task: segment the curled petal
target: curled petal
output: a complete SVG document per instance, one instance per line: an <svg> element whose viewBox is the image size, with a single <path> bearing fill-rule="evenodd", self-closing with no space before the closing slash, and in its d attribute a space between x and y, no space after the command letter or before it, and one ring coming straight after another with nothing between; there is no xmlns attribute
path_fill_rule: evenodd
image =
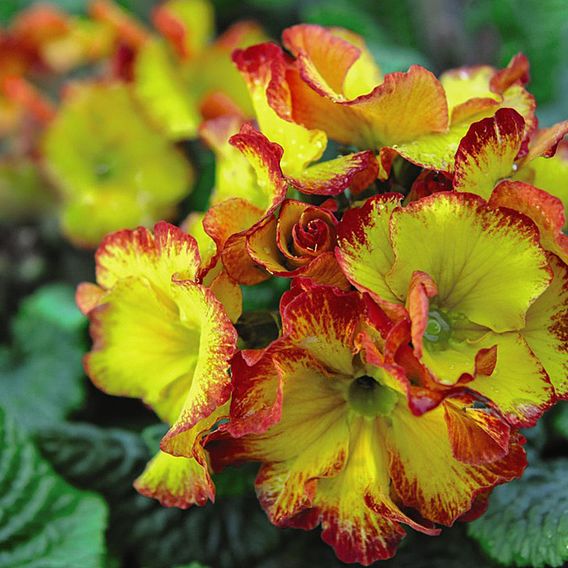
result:
<svg viewBox="0 0 568 568"><path fill-rule="evenodd" d="M554 277L552 283L530 308L527 314L527 324L522 333L525 340L532 351L546 370L558 397L564 399L568 398L568 271L565 264L552 255L549 255L549 261L554 273Z"/></svg>
<svg viewBox="0 0 568 568"><path fill-rule="evenodd" d="M200 463L194 458L176 457L160 451L148 464L143 472L136 480L134 485L138 492L147 497L157 499L162 506L186 509L194 505L203 506L209 500L214 501L215 493L213 483L207 470L207 466Z"/></svg>
<svg viewBox="0 0 568 568"><path fill-rule="evenodd" d="M503 181L495 189L489 201L491 205L510 208L524 214L535 222L540 232L540 241L543 248L554 253L567 264L568 262L568 237L564 235L563 228L566 222L565 217L564 206L559 199L531 185L521 182Z"/></svg>
<svg viewBox="0 0 568 568"><path fill-rule="evenodd" d="M510 177L514 172L513 165L521 147L523 137L524 123L522 116L512 109L499 109L493 117L484 119L472 125L461 141L455 156L454 177L454 189L458 191L464 191L477 194L488 199L497 182L504 178Z"/></svg>
<svg viewBox="0 0 568 568"><path fill-rule="evenodd" d="M153 233L142 227L135 230L125 230L116 232L106 237L99 247L96 254L97 272L97 282L103 289L110 289L120 280L131 277L147 277L160 287L168 288L173 274L178 274L180 278L195 279L200 268L200 256L195 239L178 228L166 222L160 222L155 225Z"/></svg>
<svg viewBox="0 0 568 568"><path fill-rule="evenodd" d="M399 405L387 434L387 441L391 457L390 472L394 487L405 505L416 508L424 518L448 526L471 508L477 495L500 484L520 476L526 466L526 456L517 438L511 440L509 451L504 458L486 464L476 465L463 463L454 458L446 423L444 410L441 406L416 419L408 410Z"/></svg>

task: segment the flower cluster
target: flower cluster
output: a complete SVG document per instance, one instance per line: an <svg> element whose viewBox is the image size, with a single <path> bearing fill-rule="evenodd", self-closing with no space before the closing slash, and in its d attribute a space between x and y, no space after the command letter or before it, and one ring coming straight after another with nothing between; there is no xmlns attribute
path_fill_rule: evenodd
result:
<svg viewBox="0 0 568 568"><path fill-rule="evenodd" d="M568 398L568 241L563 232L568 191L567 122L539 130L532 95L527 91L528 61L518 54L504 70L484 66L452 70L437 78L421 66L383 76L361 38L345 30L298 24L283 33L284 50L272 42L235 50L232 57L247 86L255 118L251 122L241 111L207 118L198 129L216 156L216 184L207 213L192 213L181 229L161 221L153 229L122 230L105 238L97 252L97 285L82 284L77 301L90 320L94 345L84 364L94 383L107 393L140 398L170 425L159 453L136 482L137 490L170 506L187 507L214 499L213 471L247 461L261 462L255 487L261 504L276 526L312 529L321 525L322 537L343 561L367 564L393 556L408 527L435 536L443 526L482 515L492 488L520 476L527 463L520 429L532 426L558 400ZM289 279L290 286L280 299L278 338L251 349L242 336L241 286L253 286L273 277ZM168 16L159 20L175 40L181 58L194 50ZM184 131L184 124L171 114L171 132Z"/></svg>
<svg viewBox="0 0 568 568"><path fill-rule="evenodd" d="M149 30L111 0L91 0L88 18L72 17L54 6L38 4L21 13L8 29L0 30L0 134L5 140L0 161L0 200L4 218L46 215L47 205L58 213L63 233L77 246L96 247L108 232L140 225L150 226L157 220L175 218L177 204L191 192L195 173L188 157L175 143L195 138L201 120L228 114L252 119L253 111L244 81L232 64L231 51L265 39L259 26L251 22L236 23L213 43L214 25L213 8L207 0L169 0L157 6L152 16L154 30Z"/></svg>

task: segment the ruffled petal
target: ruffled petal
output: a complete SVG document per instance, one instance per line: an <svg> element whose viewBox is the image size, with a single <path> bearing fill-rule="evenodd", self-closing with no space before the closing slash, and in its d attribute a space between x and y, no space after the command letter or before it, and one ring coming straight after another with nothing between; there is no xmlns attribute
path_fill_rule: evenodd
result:
<svg viewBox="0 0 568 568"><path fill-rule="evenodd" d="M321 158L327 144L327 137L322 131L310 130L301 125L284 118L290 97L285 77L287 65L283 51L275 44L267 43L234 52L233 58L248 86L260 128L268 138L283 147L282 166L285 173L292 176L300 176L308 164ZM280 108L278 114L273 107Z"/></svg>
<svg viewBox="0 0 568 568"><path fill-rule="evenodd" d="M213 501L215 496L214 487L206 466L202 465L194 458L176 457L160 451L148 464L143 472L136 480L134 485L138 492L147 497L157 499L162 506L186 509L194 505L202 506L209 500Z"/></svg>
<svg viewBox="0 0 568 568"><path fill-rule="evenodd" d="M514 109L499 109L493 117L484 119L472 125L460 143L455 157L454 176L454 189L476 194L488 199L498 181L511 176L514 172L513 166L523 140L524 122L523 118Z"/></svg>
<svg viewBox="0 0 568 568"><path fill-rule="evenodd" d="M482 199L471 194L447 192L440 192L392 212L391 240L396 260L386 278L391 289L400 297L405 297L413 272L420 271L429 275L438 287L437 301L439 308L463 315L472 322L499 332L524 328L526 310L546 288L551 280L545 253L539 246L537 229L527 218L505 209L491 209Z"/></svg>
<svg viewBox="0 0 568 568"><path fill-rule="evenodd" d="M98 284L105 289L110 289L120 280L131 277L144 277L160 288L168 289L173 275L192 280L197 276L201 262L196 240L180 229L166 222L160 222L155 225L153 233L142 227L135 230L118 231L105 238L97 250L96 256Z"/></svg>
<svg viewBox="0 0 568 568"><path fill-rule="evenodd" d="M490 375L484 375L478 374L475 379L467 384L468 388L482 395L492 402L512 425L516 427L532 427L542 415L556 400L555 393L546 370L538 359L531 351L526 341L521 334L512 332L503 334L488 334L480 344L487 347L497 345L497 355L495 368Z"/></svg>
<svg viewBox="0 0 568 568"><path fill-rule="evenodd" d="M528 345L545 369L552 383L559 398L568 398L568 273L566 265L551 255L549 261L554 273L554 278L551 284L529 309L527 313L527 324L522 334Z"/></svg>
<svg viewBox="0 0 568 568"><path fill-rule="evenodd" d="M533 220L539 229L541 246L546 250L555 253L563 262L568 263L568 238L563 232L563 228L566 222L563 203L556 197L531 185L514 181L504 181L499 184L492 193L489 204L499 207L506 207L520 212Z"/></svg>
<svg viewBox="0 0 568 568"><path fill-rule="evenodd" d="M486 464L478 465L466 464L455 459L449 437L443 406L430 411L418 418L412 415L406 406L398 405L386 434L390 457L390 468L391 478L395 489L405 505L416 508L424 518L448 526L471 508L477 495L495 486L520 476L526 465L526 456L517 438L511 441L509 452L504 458Z"/></svg>
<svg viewBox="0 0 568 568"><path fill-rule="evenodd" d="M394 255L390 238L389 230L392 211L401 203L402 195L392 193L368 199L362 207L348 210L344 215L338 227L338 249L337 253L338 261L349 281L360 290L367 291L377 298L392 302L398 302L399 298L392 291L386 281L385 277L394 262Z"/></svg>

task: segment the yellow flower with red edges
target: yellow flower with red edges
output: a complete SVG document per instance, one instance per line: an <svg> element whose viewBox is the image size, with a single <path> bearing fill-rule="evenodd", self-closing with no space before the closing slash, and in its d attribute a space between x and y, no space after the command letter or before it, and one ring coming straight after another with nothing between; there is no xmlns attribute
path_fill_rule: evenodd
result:
<svg viewBox="0 0 568 568"><path fill-rule="evenodd" d="M537 131L527 140L525 134L525 121L514 109L499 109L494 117L486 118L472 125L460 143L455 158L453 180L453 189L477 194L487 199L494 205L512 208L529 216L539 227L542 246L555 254L566 263L568 259L568 238L562 233L566 222L565 208L567 183L561 179L562 165L562 152L557 158L553 157L562 139L568 132L568 121ZM535 173L542 168L551 172L558 183L552 189L549 183L538 178Z"/></svg>
<svg viewBox="0 0 568 568"><path fill-rule="evenodd" d="M568 354L565 343L567 318L567 266L553 255L547 255L540 245L538 229L528 218L508 209L489 206L476 195L454 192L440 192L404 207L399 206L402 196L395 194L372 197L360 208L347 211L338 228L338 259L347 277L355 287L370 294L389 314L408 320L414 355L438 383L451 386L466 382L467 387L492 400L511 423L520 426L533 426L538 418L555 400L568 394Z"/></svg>
<svg viewBox="0 0 568 568"><path fill-rule="evenodd" d="M450 525L471 509L478 495L484 494L494 486L520 476L526 464L521 438L491 401L466 388L448 392L436 406L418 416L409 405L406 383L394 367L376 358L376 349L385 349L384 323L389 320L377 306L369 311L360 294L327 287L297 285L283 297L281 307L283 336L255 358L250 353L237 356L232 363L234 386L228 432L214 434L209 447L215 467L248 459L263 462L256 482L258 496L271 521L279 526L311 529L321 524L323 540L332 546L341 561L365 564L392 557L405 533L402 524L434 536L439 532L434 523Z"/></svg>
<svg viewBox="0 0 568 568"><path fill-rule="evenodd" d="M162 222L155 225L153 234L145 228L120 231L106 237L97 250L97 284L81 284L77 294L78 305L89 317L94 348L85 357L85 371L98 387L109 394L138 398L145 402L170 428L162 441L160 451L136 482L136 487L144 494L158 499L166 506L187 507L214 499L214 487L208 470L207 457L202 445L205 437L228 412L227 403L232 389L228 363L236 350L236 333L232 323L240 316L241 304L240 291L223 272L212 278L204 272L195 240L174 226Z"/></svg>
<svg viewBox="0 0 568 568"><path fill-rule="evenodd" d="M525 118L527 134L535 127L534 98L523 88L528 79L528 63L524 56L515 56L507 68L499 71L487 66L454 70L437 79L431 72L415 64L405 73L391 73L383 76L360 36L343 29L301 24L285 29L282 42L294 58L287 57L282 50L273 44L263 44L234 54L235 61L247 80L260 128L271 139L284 147L283 171L290 176L290 183L306 193L339 192L350 185L357 191L366 184L349 179L356 176L367 182L373 171L382 179L388 178L394 157L400 156L420 166L440 170L451 170L454 155L461 139L471 124L487 116L493 116L499 108L514 108ZM380 150L377 165L368 152L359 152L307 167L311 163L320 160L328 138L364 150Z"/></svg>

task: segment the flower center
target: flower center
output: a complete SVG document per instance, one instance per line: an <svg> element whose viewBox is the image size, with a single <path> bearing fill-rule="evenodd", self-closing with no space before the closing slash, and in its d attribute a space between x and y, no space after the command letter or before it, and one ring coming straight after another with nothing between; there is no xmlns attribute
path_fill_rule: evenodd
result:
<svg viewBox="0 0 568 568"><path fill-rule="evenodd" d="M452 326L448 314L433 308L429 313L429 319L423 336L425 341L428 342L430 348L436 350L442 350L447 348L452 332Z"/></svg>
<svg viewBox="0 0 568 568"><path fill-rule="evenodd" d="M395 391L381 384L371 376L367 375L363 375L353 380L349 386L348 397L348 401L352 409L359 414L366 417L386 416L390 414L395 407L398 397Z"/></svg>

